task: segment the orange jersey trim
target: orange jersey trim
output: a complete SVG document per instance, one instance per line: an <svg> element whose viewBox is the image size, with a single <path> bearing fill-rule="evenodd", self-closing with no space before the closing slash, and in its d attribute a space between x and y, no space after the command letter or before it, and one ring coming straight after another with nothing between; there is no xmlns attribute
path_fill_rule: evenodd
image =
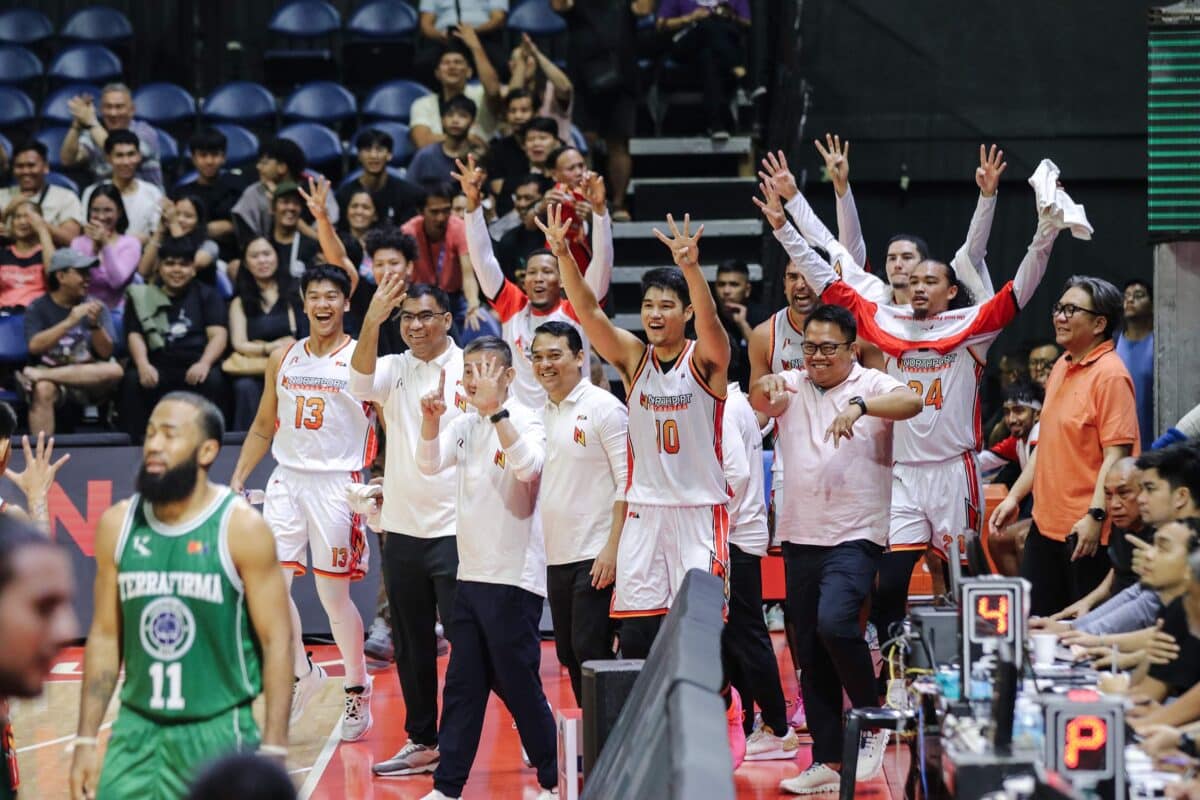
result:
<svg viewBox="0 0 1200 800"><path fill-rule="evenodd" d="M286 568L291 568L294 576L302 576L307 574L307 568L298 562L294 561L280 561L280 566Z"/></svg>

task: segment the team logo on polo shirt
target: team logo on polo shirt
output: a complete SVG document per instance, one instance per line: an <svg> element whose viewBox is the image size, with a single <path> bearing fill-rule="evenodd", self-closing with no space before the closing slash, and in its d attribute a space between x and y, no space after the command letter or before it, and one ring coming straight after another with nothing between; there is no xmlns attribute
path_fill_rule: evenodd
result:
<svg viewBox="0 0 1200 800"><path fill-rule="evenodd" d="M580 427L575 427L573 437L575 443L585 447L587 445L585 432Z"/></svg>
<svg viewBox="0 0 1200 800"><path fill-rule="evenodd" d="M454 403L457 408L462 412L466 412L467 408L467 400L465 396L456 391Z"/></svg>
<svg viewBox="0 0 1200 800"><path fill-rule="evenodd" d="M497 449L494 458L494 464L498 466L504 470L506 461L505 454L502 449Z"/></svg>

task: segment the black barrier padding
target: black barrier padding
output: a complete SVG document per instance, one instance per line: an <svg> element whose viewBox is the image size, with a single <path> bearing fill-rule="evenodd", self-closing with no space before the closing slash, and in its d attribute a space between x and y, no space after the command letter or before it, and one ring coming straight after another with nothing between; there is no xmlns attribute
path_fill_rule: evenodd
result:
<svg viewBox="0 0 1200 800"><path fill-rule="evenodd" d="M610 798L676 798L692 800L726 800L734 797L732 762L720 692L722 680L720 649L724 587L722 580L699 570L689 570L629 697L592 771L586 775L582 800L606 800ZM697 780L686 773L699 768Z"/></svg>
<svg viewBox="0 0 1200 800"><path fill-rule="evenodd" d="M644 664L639 658L618 660L592 660L584 662L581 669L582 743L583 769L585 775L591 772L604 745L616 724L622 709Z"/></svg>

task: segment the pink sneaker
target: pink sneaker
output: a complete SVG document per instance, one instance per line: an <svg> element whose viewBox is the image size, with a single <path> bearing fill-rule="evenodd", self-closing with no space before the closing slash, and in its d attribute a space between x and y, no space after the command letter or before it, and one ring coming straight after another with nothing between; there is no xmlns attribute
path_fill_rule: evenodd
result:
<svg viewBox="0 0 1200 800"><path fill-rule="evenodd" d="M744 713L740 695L734 687L729 686L731 704L726 713L729 741L732 754L733 769L735 770L742 764L745 759L747 747L746 737L743 726L743 719Z"/></svg>
<svg viewBox="0 0 1200 800"><path fill-rule="evenodd" d="M808 729L804 701L801 693L796 699L794 710L789 720L790 725L793 730L800 732L807 731Z"/></svg>

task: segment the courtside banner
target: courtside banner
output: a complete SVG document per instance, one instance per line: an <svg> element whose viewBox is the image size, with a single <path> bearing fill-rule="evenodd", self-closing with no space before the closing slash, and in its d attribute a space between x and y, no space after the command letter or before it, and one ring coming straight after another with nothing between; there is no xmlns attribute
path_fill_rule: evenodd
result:
<svg viewBox="0 0 1200 800"><path fill-rule="evenodd" d="M49 513L52 536L72 554L76 586L75 605L82 635L86 634L92 618L94 580L96 571L94 555L95 531L101 515L110 507L133 493L137 469L141 462L141 448L125 446L56 446L53 455L55 460L65 452L72 457L59 471L49 495ZM306 635L328 635L328 621L319 603L312 577L310 573L295 579L293 592ZM374 616L381 561L377 537L370 535L368 541L371 552L367 578L352 584L352 596L368 625ZM239 456L240 445L224 445L209 477L217 483L227 483ZM268 454L246 483L248 489L263 489L275 464ZM6 501L24 506L25 500L20 490L6 478L0 481L0 492ZM14 439L10 468L19 471L24 470L24 455L18 440Z"/></svg>

